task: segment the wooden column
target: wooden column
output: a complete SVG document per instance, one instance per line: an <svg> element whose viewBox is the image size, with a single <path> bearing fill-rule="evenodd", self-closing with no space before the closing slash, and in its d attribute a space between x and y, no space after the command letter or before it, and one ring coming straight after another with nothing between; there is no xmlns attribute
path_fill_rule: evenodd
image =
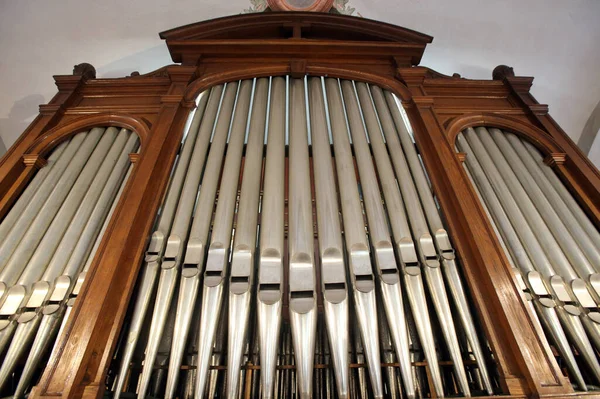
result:
<svg viewBox="0 0 600 399"><path fill-rule="evenodd" d="M445 215L450 233L456 246L465 275L489 340L497 359L503 387L510 395L531 395L536 397L551 394L565 394L573 392L571 385L563 376L554 359L552 352L543 338L543 334L532 321L528 308L515 281L508 261L497 239L490 223L464 171L460 161L436 114L434 97L416 95L406 108L415 133L415 139L432 183L433 188Z"/></svg>
<svg viewBox="0 0 600 399"><path fill-rule="evenodd" d="M168 91L162 97L162 102L157 119L135 165L119 204L107 229L104 239L99 248L65 330L38 386L34 387L31 398L55 397L70 398L80 397L91 398L101 397L103 393L105 376L135 282L153 223L169 178L171 168L181 141L185 122L194 103L182 101L185 88L195 71L194 67L172 66L167 69L172 82Z"/></svg>

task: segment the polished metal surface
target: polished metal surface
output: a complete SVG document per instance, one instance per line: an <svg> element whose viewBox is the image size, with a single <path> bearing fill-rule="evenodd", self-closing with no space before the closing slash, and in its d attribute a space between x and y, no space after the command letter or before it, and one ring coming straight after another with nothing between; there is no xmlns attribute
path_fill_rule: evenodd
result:
<svg viewBox="0 0 600 399"><path fill-rule="evenodd" d="M314 253L314 240L311 184L308 145L308 132L306 114L304 81L300 79L290 79L289 88L289 173L288 232L289 267L289 311L295 357L297 381L300 399L308 399L313 397L313 368L315 349L317 321L316 277Z"/></svg>
<svg viewBox="0 0 600 399"><path fill-rule="evenodd" d="M513 261L518 268L516 273L526 297L531 302L541 324L545 327L550 341L557 349L578 389L587 390L590 383L595 384L599 382L600 368L593 346L598 347L598 310L597 293L594 286L595 271L584 254L593 259L595 247L583 230L574 225L577 220L575 208L559 194L560 190L535 162L537 153L530 146L513 134L481 127L476 129L469 128L459 135L457 143L460 150L467 154L465 165L484 202ZM577 354L586 367L583 375L571 348L572 344L577 350Z"/></svg>
<svg viewBox="0 0 600 399"><path fill-rule="evenodd" d="M160 397L363 398L489 395L501 389L489 368L495 367L475 320L452 244L421 165L409 135L392 94L361 82L315 77L276 77L229 82L202 95L177 161L149 247L134 300L106 384L115 396ZM44 334L54 334L59 323L44 317ZM16 319L5 326L20 332ZM538 287L532 274L526 284ZM574 286L582 298L586 291Z"/></svg>
<svg viewBox="0 0 600 399"><path fill-rule="evenodd" d="M269 79L265 78L255 80L248 127L246 154L241 185L236 227L231 262L231 273L229 283L228 355L227 390L227 398L234 399L239 396L241 381L240 377L244 345L248 334L248 327L254 290L254 276L256 248L256 234L258 223L258 217L264 140L267 118L267 108L270 85Z"/></svg>
<svg viewBox="0 0 600 399"><path fill-rule="evenodd" d="M0 389L16 398L24 397L43 367L50 348L54 345L58 331L72 305L83 280L85 267L94 255L111 213L125 183L130 163L129 154L137 150L139 142L136 135L124 129L110 128L97 128L78 134L62 143L49 155L48 164L40 170L0 225L0 232L9 234L2 244L6 250L2 259L6 262L2 272L3 299L0 308L1 348L7 348L0 367Z"/></svg>

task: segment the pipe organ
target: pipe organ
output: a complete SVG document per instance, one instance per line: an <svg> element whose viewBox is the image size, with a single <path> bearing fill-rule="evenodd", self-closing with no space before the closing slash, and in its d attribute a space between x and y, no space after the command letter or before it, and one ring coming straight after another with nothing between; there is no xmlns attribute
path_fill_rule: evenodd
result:
<svg viewBox="0 0 600 399"><path fill-rule="evenodd" d="M533 78L517 76L506 65L495 68L492 81L446 76L418 64L431 36L363 18L307 12L271 12L205 21L161 33L175 63L143 76L136 72L120 79L97 79L91 64L76 65L73 76L54 76L59 91L0 162L0 394L14 397L293 398L598 397L600 336L600 175L529 92Z"/></svg>

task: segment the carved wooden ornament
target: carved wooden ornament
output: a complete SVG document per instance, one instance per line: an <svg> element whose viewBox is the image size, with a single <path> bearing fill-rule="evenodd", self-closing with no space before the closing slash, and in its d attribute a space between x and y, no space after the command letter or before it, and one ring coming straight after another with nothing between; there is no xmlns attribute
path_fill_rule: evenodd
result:
<svg viewBox="0 0 600 399"><path fill-rule="evenodd" d="M268 3L271 9L275 11L303 11L324 12L328 12L331 8L333 4L333 0L268 0Z"/></svg>

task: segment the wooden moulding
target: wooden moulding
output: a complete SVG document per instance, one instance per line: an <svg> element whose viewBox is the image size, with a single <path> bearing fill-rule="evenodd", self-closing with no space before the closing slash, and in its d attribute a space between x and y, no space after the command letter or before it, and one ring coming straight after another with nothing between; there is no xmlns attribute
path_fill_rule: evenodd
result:
<svg viewBox="0 0 600 399"><path fill-rule="evenodd" d="M161 33L176 63L147 74L132 73L129 77L114 79L93 79L89 68L82 68L81 76L56 77L58 93L0 161L0 212L6 212L30 179L43 156L63 138L89 127L112 123L136 131L142 139L141 153L132 157L135 166L92 265L63 335L57 340L57 348L31 398L97 398L103 395L105 378L142 259L154 218L164 193L189 112L198 93L216 84L239 79L285 74L327 76L365 81L396 93L404 104L414 129L416 141L452 235L479 317L496 356L503 392L511 397L577 397L557 366L544 337L534 324L511 274L509 264L455 152L454 139L463 128L483 124L509 129L529 137L545 154L565 154L565 162L554 167L594 218L600 221L600 174L528 93L532 79L511 76L505 72L500 80L470 80L455 76L446 76L418 65L430 36L375 21L346 16L314 13L268 13L228 17L186 26Z"/></svg>

